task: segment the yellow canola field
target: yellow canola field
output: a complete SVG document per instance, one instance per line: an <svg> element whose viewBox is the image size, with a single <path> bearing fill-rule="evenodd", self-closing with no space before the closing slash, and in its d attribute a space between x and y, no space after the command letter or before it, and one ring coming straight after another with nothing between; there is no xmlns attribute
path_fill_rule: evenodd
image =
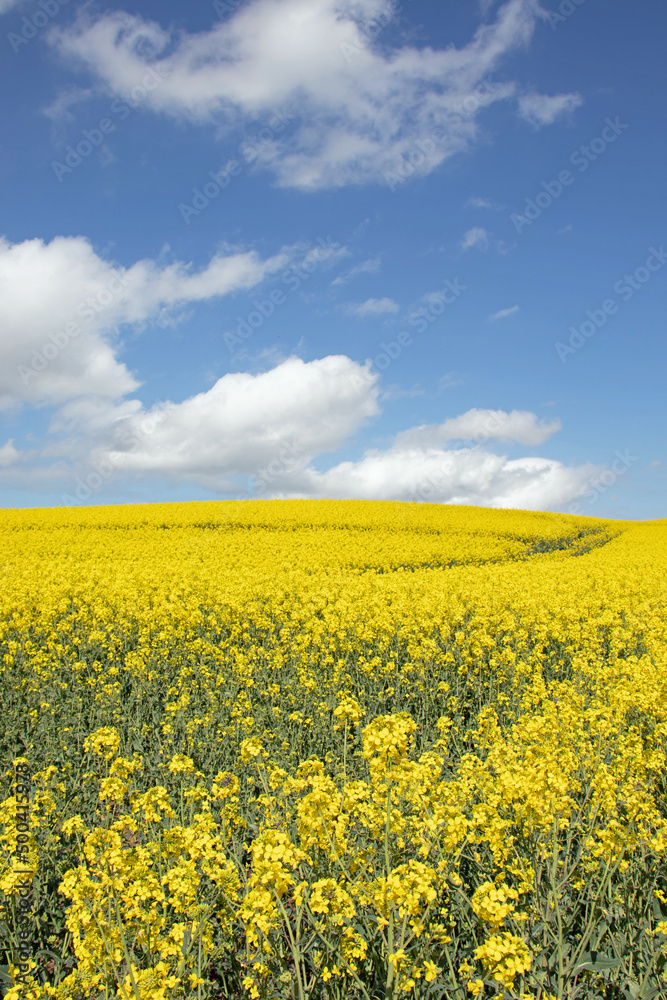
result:
<svg viewBox="0 0 667 1000"><path fill-rule="evenodd" d="M638 523L467 507L351 501L256 501L0 512L0 665L2 684L0 818L0 992L8 999L330 998L664 998L667 994L667 622L667 521Z"/></svg>

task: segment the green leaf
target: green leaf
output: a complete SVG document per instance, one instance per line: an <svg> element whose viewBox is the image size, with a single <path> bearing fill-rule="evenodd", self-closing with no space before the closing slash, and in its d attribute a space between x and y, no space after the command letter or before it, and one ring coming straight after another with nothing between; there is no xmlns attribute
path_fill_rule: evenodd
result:
<svg viewBox="0 0 667 1000"><path fill-rule="evenodd" d="M642 991L639 983L631 983L624 991L629 1000L656 1000L664 994L663 987L652 988L648 986Z"/></svg>
<svg viewBox="0 0 667 1000"><path fill-rule="evenodd" d="M604 953L595 951L584 952L574 970L574 974L584 970L595 971L593 972L606 971L618 967L622 964L622 960L617 958L612 958Z"/></svg>
<svg viewBox="0 0 667 1000"><path fill-rule="evenodd" d="M12 985L12 980L8 973L9 965L5 964L0 966L0 998L4 998L6 993Z"/></svg>

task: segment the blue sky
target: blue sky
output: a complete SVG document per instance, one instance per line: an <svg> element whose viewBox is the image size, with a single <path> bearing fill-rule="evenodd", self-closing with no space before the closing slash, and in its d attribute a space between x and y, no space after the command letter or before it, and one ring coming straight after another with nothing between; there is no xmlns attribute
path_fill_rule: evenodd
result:
<svg viewBox="0 0 667 1000"><path fill-rule="evenodd" d="M637 519L665 517L664 412L666 249L664 181L667 6L657 2L577 0L448 0L218 0L195 5L135 0L108 7L55 0L0 0L0 474L0 505L12 507L265 497L350 497L489 505Z"/></svg>

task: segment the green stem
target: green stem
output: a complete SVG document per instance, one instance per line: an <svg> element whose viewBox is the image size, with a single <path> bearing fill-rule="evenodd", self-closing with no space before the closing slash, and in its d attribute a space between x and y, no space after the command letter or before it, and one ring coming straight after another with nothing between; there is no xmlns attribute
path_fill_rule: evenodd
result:
<svg viewBox="0 0 667 1000"><path fill-rule="evenodd" d="M343 764L343 775L344 787L347 783L346 765L347 747L348 722L346 717L345 723L344 734Z"/></svg>
<svg viewBox="0 0 667 1000"><path fill-rule="evenodd" d="M301 956L298 942L294 937L289 919L280 898L274 890L274 894L284 920L290 944L290 948L295 966L298 990L299 1000L305 1000L304 988L301 978Z"/></svg>
<svg viewBox="0 0 667 1000"><path fill-rule="evenodd" d="M198 937L198 947L197 970L197 977L198 981L197 988L197 994L198 1000L201 1000L201 985L199 981L201 979L202 959L202 934L200 930ZM201 926L203 930L203 921Z"/></svg>
<svg viewBox="0 0 667 1000"><path fill-rule="evenodd" d="M386 998L389 1000L393 995L394 964L389 960L389 956L394 953L394 923L393 908L389 908L388 918L387 947L387 969L385 991ZM385 884L385 909L388 909L387 904L387 895L386 891L390 870L391 870L389 848L389 832L391 816L391 787L389 787L387 797L387 805L384 840Z"/></svg>
<svg viewBox="0 0 667 1000"><path fill-rule="evenodd" d="M112 891L118 925L125 959L133 990L136 1000L142 1000L136 984L131 962L122 923L122 919L114 887L112 886Z"/></svg>
<svg viewBox="0 0 667 1000"><path fill-rule="evenodd" d="M557 877L558 855L558 821L555 817L552 832L552 862L550 875L551 879L551 897L556 916L558 927L557 952L558 964L558 1000L562 1000L563 996L564 978L563 935L563 927L561 910L558 897L558 884Z"/></svg>
<svg viewBox="0 0 667 1000"><path fill-rule="evenodd" d="M112 968L112 973L118 984L118 987L125 999L128 1000L125 990L120 981L120 976L116 970L116 966L113 957L113 952L108 943L103 930L95 912L91 908L90 912L95 922L111 962ZM107 989L106 984L105 986L105 992ZM136 996L136 988L135 990L135 998Z"/></svg>

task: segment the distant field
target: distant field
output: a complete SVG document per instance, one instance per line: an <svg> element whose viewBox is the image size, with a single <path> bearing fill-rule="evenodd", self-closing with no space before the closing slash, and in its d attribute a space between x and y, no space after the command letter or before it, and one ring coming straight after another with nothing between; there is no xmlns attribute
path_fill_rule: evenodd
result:
<svg viewBox="0 0 667 1000"><path fill-rule="evenodd" d="M256 501L14 511L0 511L0 981L6 998L169 1000L180 998L454 998L664 998L667 990L667 521L640 523L468 507L349 501Z"/></svg>

